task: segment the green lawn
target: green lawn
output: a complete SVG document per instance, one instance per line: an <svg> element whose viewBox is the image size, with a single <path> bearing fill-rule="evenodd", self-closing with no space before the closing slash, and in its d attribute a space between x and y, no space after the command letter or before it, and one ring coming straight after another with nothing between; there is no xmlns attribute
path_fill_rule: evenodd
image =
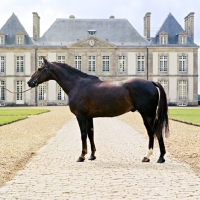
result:
<svg viewBox="0 0 200 200"><path fill-rule="evenodd" d="M28 108L30 109L22 108L24 109L0 109L0 126L12 123L20 120L25 119L29 116L27 115L35 115L47 112L51 111L50 110L44 109L32 109Z"/></svg>
<svg viewBox="0 0 200 200"><path fill-rule="evenodd" d="M169 108L169 118L172 119L179 120L185 122L194 124L199 125L200 125L200 109L191 109L187 108L179 109L174 108L172 109Z"/></svg>

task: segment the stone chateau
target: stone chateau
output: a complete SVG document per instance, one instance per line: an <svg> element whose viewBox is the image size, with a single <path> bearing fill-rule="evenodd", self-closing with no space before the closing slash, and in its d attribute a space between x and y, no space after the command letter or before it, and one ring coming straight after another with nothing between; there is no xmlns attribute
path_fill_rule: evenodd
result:
<svg viewBox="0 0 200 200"><path fill-rule="evenodd" d="M2 88L5 87L11 91L20 92L28 89L27 82L31 76L41 64L43 56L51 61L65 62L78 69L89 74L97 76L102 80L111 81L128 79L138 77L144 79L160 82L163 86L166 92L169 105L190 106L194 106L198 105L198 47L194 42L194 12L189 13L184 19L185 25L184 30L171 13L166 18L160 28L154 36L150 36L150 32L151 12L146 13L144 17L144 32L142 37L138 32L130 23L127 19L117 19L113 16L107 19L77 19L72 14L69 18L57 19L41 37L40 34L40 18L37 12L33 12L33 39L29 36L16 15L12 14L5 24L0 30L0 106L33 105L68 105L68 100L67 96L63 91L61 87L54 81L46 82L31 90L25 93L12 94Z"/></svg>

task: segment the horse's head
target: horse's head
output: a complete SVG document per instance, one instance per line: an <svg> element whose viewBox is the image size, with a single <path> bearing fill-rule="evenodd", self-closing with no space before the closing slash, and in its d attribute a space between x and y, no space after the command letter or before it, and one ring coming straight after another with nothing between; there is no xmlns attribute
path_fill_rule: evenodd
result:
<svg viewBox="0 0 200 200"><path fill-rule="evenodd" d="M41 67L39 68L38 69L31 77L29 81L27 82L28 86L33 88L34 87L35 87L44 82L50 80L50 64L44 57L43 60L44 61Z"/></svg>

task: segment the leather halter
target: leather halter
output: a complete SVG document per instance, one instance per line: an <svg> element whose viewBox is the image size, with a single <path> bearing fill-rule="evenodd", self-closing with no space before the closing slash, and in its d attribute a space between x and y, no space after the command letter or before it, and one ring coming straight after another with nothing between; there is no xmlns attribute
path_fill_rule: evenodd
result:
<svg viewBox="0 0 200 200"><path fill-rule="evenodd" d="M46 71L47 72L48 80L47 81L51 80L50 79L50 63L48 63L44 65L45 71L44 69L43 73L38 76L33 82L36 86L39 85L37 84L40 78L44 73Z"/></svg>

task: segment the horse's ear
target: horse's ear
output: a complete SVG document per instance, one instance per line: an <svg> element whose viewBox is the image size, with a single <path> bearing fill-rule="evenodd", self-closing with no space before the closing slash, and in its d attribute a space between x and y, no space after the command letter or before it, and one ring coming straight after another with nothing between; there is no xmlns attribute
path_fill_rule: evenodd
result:
<svg viewBox="0 0 200 200"><path fill-rule="evenodd" d="M43 56L43 60L46 65L48 62L46 58L44 57Z"/></svg>

